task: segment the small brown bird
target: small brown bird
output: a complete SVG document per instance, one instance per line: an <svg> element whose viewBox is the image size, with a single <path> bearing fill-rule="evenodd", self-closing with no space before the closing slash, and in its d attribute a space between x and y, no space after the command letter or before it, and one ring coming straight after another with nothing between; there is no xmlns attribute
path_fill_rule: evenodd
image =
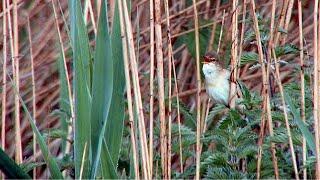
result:
<svg viewBox="0 0 320 180"><path fill-rule="evenodd" d="M205 54L203 64L202 70L204 74L205 78L205 82L206 90L207 94L216 102L222 104L230 108L229 104L230 84L231 83L230 79L231 71L223 67L223 62L219 60L218 54L215 52L209 52ZM241 100L241 93L240 88L238 82L237 84L237 90L235 94L232 96L236 96L236 102L240 102L238 101ZM241 109L244 107L237 107L237 109Z"/></svg>

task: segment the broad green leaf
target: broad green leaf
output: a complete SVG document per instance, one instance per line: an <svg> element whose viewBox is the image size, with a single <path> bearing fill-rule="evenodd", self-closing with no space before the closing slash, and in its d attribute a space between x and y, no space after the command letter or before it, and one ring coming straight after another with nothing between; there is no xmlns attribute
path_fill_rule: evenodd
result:
<svg viewBox="0 0 320 180"><path fill-rule="evenodd" d="M97 171L100 159L103 138L104 138L105 129L107 122L107 118L110 111L109 111L112 98L113 84L113 60L111 42L109 31L108 20L106 16L106 5L103 0L102 3L99 20L98 26L98 30L96 40L96 47L95 51L94 60L92 86L92 95L91 118L91 138L92 158L93 156L90 179L96 178Z"/></svg>
<svg viewBox="0 0 320 180"><path fill-rule="evenodd" d="M114 71L113 80L113 88L112 99L110 108L110 112L108 116L106 127L106 131L104 135L105 141L103 145L103 149L101 157L101 169L103 178L118 178L116 171L118 163L122 141L124 121L125 112L124 111L125 100L124 97L125 83L122 46L120 27L120 21L119 17L118 4L116 0L114 15L112 31L111 35L112 45L111 43L112 50ZM111 162L109 158L111 158Z"/></svg>
<svg viewBox="0 0 320 180"><path fill-rule="evenodd" d="M110 110L111 113L108 114L108 118L106 127L105 138L112 160L113 164L116 166L118 162L119 157L122 138L123 133L124 119L125 111L124 113L125 103L124 95L125 85L125 81L123 60L122 45L121 39L120 24L118 8L118 3L116 2L115 8L115 12L113 22L112 35L111 33L112 44L111 44L113 52L112 51L113 59L114 72L113 81L113 88L111 105Z"/></svg>
<svg viewBox="0 0 320 180"><path fill-rule="evenodd" d="M19 165L15 163L15 161L10 158L3 150L4 149L0 148L0 169L6 176L6 178L11 179L31 179L31 177L24 171L22 169Z"/></svg>
<svg viewBox="0 0 320 180"><path fill-rule="evenodd" d="M105 178L112 179L117 179L120 177L118 177L115 164L112 162L112 158L107 144L106 141L103 141L101 156L101 163L102 175L105 180Z"/></svg>
<svg viewBox="0 0 320 180"><path fill-rule="evenodd" d="M75 172L76 178L80 178L80 171L82 163L83 165L83 173L81 178L89 178L89 165L90 153L89 155L91 131L90 116L91 101L90 92L90 56L89 43L87 31L84 21L80 1L74 1L70 0L69 3L71 31L71 36L73 51L74 79L75 108L75 125L74 150L75 168ZM82 160L84 152L86 155L83 162ZM87 147L85 152L85 143Z"/></svg>

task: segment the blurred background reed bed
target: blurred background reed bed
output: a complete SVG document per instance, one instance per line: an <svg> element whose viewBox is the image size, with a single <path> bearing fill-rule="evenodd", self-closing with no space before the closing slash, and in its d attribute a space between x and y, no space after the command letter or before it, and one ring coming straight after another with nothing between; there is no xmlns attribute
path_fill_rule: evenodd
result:
<svg viewBox="0 0 320 180"><path fill-rule="evenodd" d="M320 38L318 0L281 0L277 1L259 0L199 0L143 1L101 0L68 1L52 0L44 1L2 0L0 7L1 33L1 66L2 148L8 156L13 158L22 170L34 178L141 178L145 179L158 178L258 178L319 178L320 169L318 119L319 115L318 69ZM201 67L202 56L209 50L217 50L224 64L237 64L238 78L245 86L243 104L249 109L244 114L209 102L204 89ZM267 78L266 85L261 81L264 74ZM31 121L35 122L36 128L30 126ZM262 52L257 47L261 42ZM267 70L263 71L261 66L265 66Z"/></svg>

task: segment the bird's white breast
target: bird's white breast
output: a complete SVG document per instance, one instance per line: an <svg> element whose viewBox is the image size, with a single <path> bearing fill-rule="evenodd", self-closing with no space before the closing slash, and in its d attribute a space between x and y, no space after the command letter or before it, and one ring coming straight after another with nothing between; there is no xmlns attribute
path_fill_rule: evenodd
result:
<svg viewBox="0 0 320 180"><path fill-rule="evenodd" d="M204 64L202 70L205 76L206 90L209 96L213 99L218 103L228 105L229 95L230 84L229 83L230 73L228 70L222 69L215 65L211 63L207 64Z"/></svg>

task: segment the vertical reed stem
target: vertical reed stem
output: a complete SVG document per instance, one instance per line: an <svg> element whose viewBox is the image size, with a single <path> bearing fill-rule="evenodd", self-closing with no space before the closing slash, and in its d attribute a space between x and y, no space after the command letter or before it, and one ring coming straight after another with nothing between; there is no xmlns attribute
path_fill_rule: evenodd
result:
<svg viewBox="0 0 320 180"><path fill-rule="evenodd" d="M316 179L320 179L320 152L319 145L320 147L319 126L319 72L320 68L319 67L320 65L318 61L319 59L317 49L318 51L318 41L317 43L318 37L317 25L318 23L318 12L319 2L320 1L316 0L314 2L313 23L313 41L314 61L314 97L313 95L314 101L314 107L313 111L314 119L315 142L316 146L316 168L315 166L316 174Z"/></svg>
<svg viewBox="0 0 320 180"><path fill-rule="evenodd" d="M36 123L36 94L35 83L34 66L33 50L32 41L30 22L29 15L27 18L28 40L29 38L30 53L31 67L32 89L32 114L35 125ZM37 151L36 144L36 136L34 132L33 135L33 161L36 162L36 160L35 155ZM33 179L36 179L36 168L34 168L33 171Z"/></svg>
<svg viewBox="0 0 320 180"><path fill-rule="evenodd" d="M172 126L172 107L171 103L172 91L172 82L171 84L172 78L171 79L172 73L172 62L174 61L172 44L171 39L170 19L170 15L169 8L168 0L166 0L164 1L165 5L166 21L167 29L167 34L168 54L168 158L167 163L168 175L168 179L171 179L171 164L172 142L172 136L171 132Z"/></svg>
<svg viewBox="0 0 320 180"><path fill-rule="evenodd" d="M128 105L129 122L130 126L130 133L133 155L133 159L135 175L135 179L139 179L140 175L139 174L139 170L138 155L136 145L136 140L135 131L133 110L132 101L131 83L130 76L129 67L128 52L128 48L127 39L125 33L125 29L122 6L121 1L122 0L118 0L119 17L120 21L122 42L123 48L123 54L124 66L126 82L126 90Z"/></svg>
<svg viewBox="0 0 320 180"><path fill-rule="evenodd" d="M150 83L149 81L150 89L150 99L149 101L150 116L149 139L149 145L150 161L151 179L153 176L153 135L154 111L154 86L154 1L152 0L150 0L150 10L149 8L150 14Z"/></svg>
<svg viewBox="0 0 320 180"><path fill-rule="evenodd" d="M196 99L197 109L197 122L196 141L196 180L199 180L200 178L200 167L201 149L201 144L200 140L201 132L201 106L200 97L201 87L200 68L200 54L199 35L199 29L198 14L196 4L196 0L193 0L194 21L195 32L196 56L196 65L197 93Z"/></svg>
<svg viewBox="0 0 320 180"><path fill-rule="evenodd" d="M299 28L299 36L300 54L300 77L301 95L301 102L300 106L301 118L304 123L305 121L305 89L304 70L304 53L303 36L303 32L302 15L303 17L302 11L302 7L301 0L298 0L298 10ZM302 150L303 166L307 165L306 164L307 151L306 146L306 140L304 136L303 135L302 144ZM303 179L306 180L307 178L307 168L303 168Z"/></svg>
<svg viewBox="0 0 320 180"><path fill-rule="evenodd" d="M163 61L162 40L161 19L161 7L160 0L155 0L155 30L156 46L157 68L158 90L159 109L160 123L160 133L161 155L161 165L164 179L168 179L167 160L168 160L167 147L166 148L167 143L166 132L165 111L164 92L164 80L163 65Z"/></svg>
<svg viewBox="0 0 320 180"><path fill-rule="evenodd" d="M230 108L235 108L236 92L236 85L237 71L237 67L238 51L237 53L238 47L238 10L237 6L238 4L238 0L233 0L232 6L232 10L233 14L232 17L232 38L231 57L230 66L232 71L231 72L230 78L231 82L230 85L229 100L229 104Z"/></svg>
<svg viewBox="0 0 320 180"><path fill-rule="evenodd" d="M18 164L22 163L22 153L21 138L20 117L20 106L19 97L20 89L19 66L19 58L20 60L19 53L19 47L18 26L18 15L17 4L17 0L13 0L13 38L14 44L13 42L14 50L13 58L14 62L14 72L13 70L14 77L13 77L15 84L17 88L17 92L15 94L15 99L14 97L15 105L15 141L16 145L15 150L15 159Z"/></svg>
<svg viewBox="0 0 320 180"><path fill-rule="evenodd" d="M296 158L294 149L293 144L292 138L289 121L288 118L287 109L285 108L283 108L284 115L285 119L285 123L287 131L288 139L289 139L289 143L291 154L293 166L295 174L295 178L298 179L299 179L299 174L297 166ZM276 76L280 93L281 95L282 106L285 107L286 107L286 105L284 97L284 93L282 84L280 74L279 65L276 56L275 51L276 50L272 49L273 55L274 60L276 69Z"/></svg>
<svg viewBox="0 0 320 180"><path fill-rule="evenodd" d="M265 103L264 110L267 114L267 118L269 129L270 135L273 136L273 126L271 114L270 100L269 96L268 87L269 85L267 77L267 72L264 61L263 56L263 51L261 42L261 38L259 29L258 20L255 12L256 8L254 0L251 0L251 7L254 24L254 29L256 36L257 43L259 56L259 63L261 64L262 76L263 85L262 86L262 95ZM276 153L275 144L271 142L271 150L275 176L275 179L279 179L279 173L277 160ZM261 178L260 177L260 175L258 171L257 173L257 179ZM264 121L264 118L262 117L261 121Z"/></svg>
<svg viewBox="0 0 320 180"><path fill-rule="evenodd" d="M215 37L216 29L217 24L216 21L218 17L219 12L220 4L221 1L219 0L217 1L216 2L216 7L215 11L214 20L212 27L212 29L211 33L208 47L208 51L211 51L213 48L214 41ZM209 0L208 2L210 2Z"/></svg>
<svg viewBox="0 0 320 180"><path fill-rule="evenodd" d="M3 74L2 81L3 85L2 86L2 105L1 118L2 116L1 123L1 143L2 141L1 147L4 151L5 150L6 134L5 130L6 124L6 93L7 73L6 75L7 71L7 25L6 20L7 22L6 11L7 11L6 6L5 0L2 0L3 12L3 66L2 71L3 69L2 76Z"/></svg>
<svg viewBox="0 0 320 180"><path fill-rule="evenodd" d="M146 179L151 179L149 154L148 149L146 133L144 118L142 102L141 94L137 64L136 59L134 43L133 38L132 29L129 16L127 2L125 1L119 1L119 7L121 6L119 13L123 13L124 15L124 20L126 28L126 35L128 39L129 58L130 62L130 68L131 68L134 90L134 94L136 105L136 109L139 121L138 123L141 143L140 141L141 148L142 162L144 177ZM123 5L123 10L122 8Z"/></svg>

